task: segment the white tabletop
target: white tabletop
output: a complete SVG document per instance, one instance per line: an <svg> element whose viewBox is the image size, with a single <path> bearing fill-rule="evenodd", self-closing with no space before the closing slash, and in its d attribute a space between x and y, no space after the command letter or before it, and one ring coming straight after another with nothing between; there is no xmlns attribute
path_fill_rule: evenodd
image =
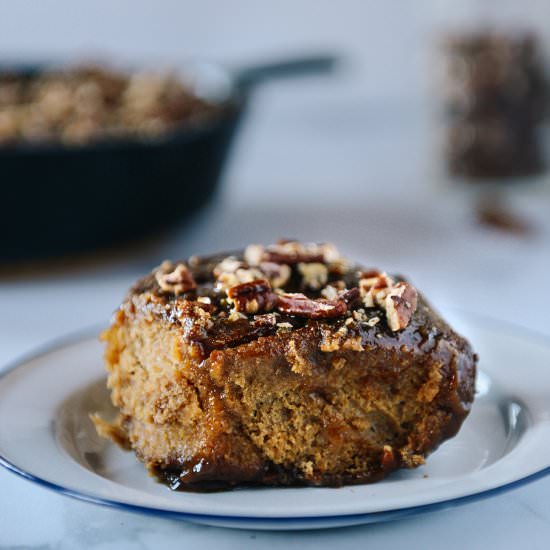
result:
<svg viewBox="0 0 550 550"><path fill-rule="evenodd" d="M516 209L531 220L534 232L526 237L503 234L475 225L468 194L443 182L434 151L434 128L428 103L417 94L384 97L368 79L356 80L351 72L332 82L310 79L294 83L278 83L260 89L226 171L223 192L201 217L153 242L86 259L0 274L0 365L7 364L19 355L58 336L98 322L105 324L132 281L164 258L236 247L251 241L269 242L281 236L335 241L346 254L384 269L406 273L435 304L455 306L529 327L550 336L550 294L546 289L550 274L550 197L547 184L531 187L516 197ZM466 548L520 548L547 549L550 538L550 477L516 490L466 506L389 523L328 531L279 533L227 530L135 515L72 500L29 483L5 471L0 471L0 548L112 549L175 548L358 548ZM57 37L59 50L66 38Z"/></svg>

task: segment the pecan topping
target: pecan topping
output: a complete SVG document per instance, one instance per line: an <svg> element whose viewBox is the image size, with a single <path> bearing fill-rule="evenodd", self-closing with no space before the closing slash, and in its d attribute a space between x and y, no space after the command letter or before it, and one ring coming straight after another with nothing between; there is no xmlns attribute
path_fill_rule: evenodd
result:
<svg viewBox="0 0 550 550"><path fill-rule="evenodd" d="M264 314L254 315L254 324L258 326L275 326L277 323L279 313L262 313Z"/></svg>
<svg viewBox="0 0 550 550"><path fill-rule="evenodd" d="M271 262L279 264L294 265L301 263L317 263L330 264L341 261L340 256L336 248L331 244L299 243L301 242L290 240L279 240L276 244L265 247L255 244L248 246L245 251L245 261L250 265L254 266L258 265L263 261Z"/></svg>
<svg viewBox="0 0 550 550"><path fill-rule="evenodd" d="M275 246L271 249L265 251L264 256L267 261L290 265L294 265L299 263L316 262L322 262L323 258L321 254L313 253L301 253L285 250L278 246Z"/></svg>
<svg viewBox="0 0 550 550"><path fill-rule="evenodd" d="M244 267L244 263L240 261L234 256L228 256L215 266L213 270L213 273L216 278L220 276L225 273L234 273L239 269Z"/></svg>
<svg viewBox="0 0 550 550"><path fill-rule="evenodd" d="M180 294L189 290L196 288L196 284L191 273L185 265L180 263L172 271L168 272L166 270L171 268L172 264L168 262L164 262L155 274L156 280L162 290L166 292L170 292L176 294Z"/></svg>
<svg viewBox="0 0 550 550"><path fill-rule="evenodd" d="M221 272L216 281L216 287L221 290L225 290L243 283L248 283L265 277L263 273L256 268L243 268L239 267L233 272Z"/></svg>
<svg viewBox="0 0 550 550"><path fill-rule="evenodd" d="M335 286L331 284L322 289L320 293L323 297L329 300L336 300L338 297L338 290Z"/></svg>
<svg viewBox="0 0 550 550"><path fill-rule="evenodd" d="M227 290L228 301L234 305L236 311L251 314L261 311L270 311L275 307L277 300L277 296L273 293L270 285L268 281L263 279L258 279L253 281L240 284L233 286Z"/></svg>
<svg viewBox="0 0 550 550"><path fill-rule="evenodd" d="M213 327L213 322L211 314L208 310L210 306L199 302L182 299L176 299L173 303L173 307L169 314L169 320L172 322L179 322L183 329L184 336L191 339L202 338L206 337L209 329Z"/></svg>
<svg viewBox="0 0 550 550"><path fill-rule="evenodd" d="M328 265L328 270L330 274L337 275L341 276L347 273L351 268L351 264L347 259L340 257L340 258L333 260L332 259ZM325 253L325 260L327 256Z"/></svg>
<svg viewBox="0 0 550 550"><path fill-rule="evenodd" d="M323 258L324 262L328 264L337 263L335 264L346 263L347 265L347 260L343 259L336 246L331 243L324 243L318 246L322 250Z"/></svg>
<svg viewBox="0 0 550 550"><path fill-rule="evenodd" d="M324 255L321 246L316 244L305 244L295 241L286 241L280 240L277 244L268 246L264 253L264 258L269 261L291 265L301 263L324 262Z"/></svg>
<svg viewBox="0 0 550 550"><path fill-rule="evenodd" d="M287 265L283 264L279 264L271 262L261 262L259 267L266 277L270 282L273 288L282 288L287 283L291 276L291 268Z"/></svg>
<svg viewBox="0 0 550 550"><path fill-rule="evenodd" d="M326 285L328 278L328 269L325 264L316 262L308 263L299 262L298 265L298 270L302 276L302 282L304 286L314 290L318 290Z"/></svg>
<svg viewBox="0 0 550 550"><path fill-rule="evenodd" d="M348 306L353 306L357 301L360 297L360 293L359 288L355 287L348 290L343 290L338 293L338 299L344 302Z"/></svg>
<svg viewBox="0 0 550 550"><path fill-rule="evenodd" d="M264 259L264 246L256 244L251 244L246 247L244 254L244 258L247 264L251 266L258 266Z"/></svg>
<svg viewBox="0 0 550 550"><path fill-rule="evenodd" d="M390 291L385 300L385 307L388 324L392 332L406 328L409 323L411 318L417 307L417 290L411 285L404 282L399 282Z"/></svg>
<svg viewBox="0 0 550 550"><path fill-rule="evenodd" d="M363 302L366 307L374 307L377 305L383 307L385 299L393 284L393 280L385 273L370 271L372 272L361 273L359 281L359 287Z"/></svg>
<svg viewBox="0 0 550 550"><path fill-rule="evenodd" d="M319 292L323 297L330 300L334 300L338 298L339 294L343 291L347 290L345 282L341 280L337 280L330 283L324 288Z"/></svg>
<svg viewBox="0 0 550 550"><path fill-rule="evenodd" d="M417 307L417 291L412 285L402 282L396 284L386 273L382 273L375 271L364 272L359 274L359 286L363 303L367 307L373 307L378 306L386 311L386 317L389 328L393 331L401 330L407 326Z"/></svg>
<svg viewBox="0 0 550 550"><path fill-rule="evenodd" d="M300 317L304 317L312 319L325 319L343 316L347 311L347 305L343 300L311 299L300 293L286 293L278 296L277 305L278 309L282 312Z"/></svg>

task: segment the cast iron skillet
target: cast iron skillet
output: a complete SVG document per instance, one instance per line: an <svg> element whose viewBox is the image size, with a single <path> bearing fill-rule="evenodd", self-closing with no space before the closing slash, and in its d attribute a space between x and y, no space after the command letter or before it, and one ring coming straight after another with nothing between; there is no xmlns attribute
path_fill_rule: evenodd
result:
<svg viewBox="0 0 550 550"><path fill-rule="evenodd" d="M95 143L78 147L68 147L58 144L25 145L9 148L0 146L0 262L70 254L140 237L160 229L197 211L211 196L219 180L224 162L255 85L267 78L297 75L331 70L336 60L329 56L316 56L253 67L233 75L217 66L203 64L189 65L184 72L194 85L197 94L222 104L221 114L195 127L184 127L162 138L148 141L127 138ZM18 68L23 73L40 70L39 66Z"/></svg>

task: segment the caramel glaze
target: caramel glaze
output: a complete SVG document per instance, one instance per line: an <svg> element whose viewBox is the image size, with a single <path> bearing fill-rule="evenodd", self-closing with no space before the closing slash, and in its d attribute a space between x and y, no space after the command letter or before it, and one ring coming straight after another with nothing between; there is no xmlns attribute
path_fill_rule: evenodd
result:
<svg viewBox="0 0 550 550"><path fill-rule="evenodd" d="M195 289L178 295L163 291L158 284L153 273L139 280L130 290L129 301L132 297L147 295L147 304L140 303L143 309L168 321L176 324L185 317L184 329L186 340L200 348L205 360L213 350L231 348L253 341L263 336L270 336L276 333L278 328L276 323L290 323L294 330L310 326L330 326L337 330L345 319L314 321L278 312L275 324L270 314L249 315L247 319L232 321L227 319L231 308L226 302L226 293L216 289L213 268L230 255L242 260L243 252L239 251L204 257L194 257L194 261L186 264L198 285ZM285 292L300 292L311 298L321 298L320 292L302 286L301 278L295 266L292 266L292 275L285 287ZM339 281L343 281L348 289L358 286L358 274L361 268L357 267L345 274L329 273L328 283ZM382 321L375 332L382 333L391 338L396 338L385 322L385 313L377 308L371 308L368 312L370 318L378 316ZM197 316L189 302L210 313L213 324L206 332L197 322ZM202 304L196 301L198 297L209 297L212 304ZM373 330L363 330L365 338Z"/></svg>
<svg viewBox="0 0 550 550"><path fill-rule="evenodd" d="M216 378L223 381L225 369L230 369L232 362L258 353L258 346L283 351L291 340L299 342L302 352L310 358L320 373L329 368L329 362L335 355L319 352L319 346L326 334L334 334L344 325L346 317L329 320L310 320L289 315L264 313L233 321L227 319L230 308L225 301L225 292L216 289L213 267L230 254L220 254L186 262L197 284L197 288L178 296L161 291L153 273L138 281L131 290L121 309L121 318L129 316L144 316L164 320L179 328L184 340L196 354L195 373L223 407L224 396L221 383L216 385ZM424 431L418 441L414 441L415 453L425 455L437 448L440 443L456 434L469 411L473 400L477 357L466 340L453 331L429 305L420 294L418 307L407 328L393 333L386 323L384 311L375 307L366 309L367 318L379 317L380 321L373 327L363 322L347 325L349 336L358 336L365 351L379 354L383 365L385 359L387 366L377 371L377 376L386 377L388 383L400 376L407 359L421 357L427 368L434 363L441 364L443 381L438 397L438 408L446 413L446 421L432 430ZM196 456L189 460L174 456L151 470L173 489L208 491L246 485L314 485L335 486L376 481L390 472L406 465L400 456L381 457L379 466L371 471L347 476L321 476L306 480L293 468L287 468L262 458L253 467L242 467L213 459L214 453L207 456ZM359 267L349 270L345 275L330 273L329 282L344 280L348 289L358 286ZM285 288L285 292L300 292L317 299L321 294L302 287L294 266L293 275ZM203 326L196 307L209 312L211 324ZM342 351L341 356L348 358L363 355L352 351ZM292 329L281 330L276 323L290 323ZM198 297L210 297L211 304L196 302ZM241 260L242 251L231 254ZM230 351L232 360L221 356ZM318 391L322 396L323 389L311 387L312 391ZM353 309L364 307L359 303Z"/></svg>

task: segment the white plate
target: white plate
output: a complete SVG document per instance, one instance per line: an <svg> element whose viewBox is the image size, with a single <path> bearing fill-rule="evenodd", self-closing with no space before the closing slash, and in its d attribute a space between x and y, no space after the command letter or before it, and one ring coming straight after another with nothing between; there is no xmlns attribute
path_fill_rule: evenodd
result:
<svg viewBox="0 0 550 550"><path fill-rule="evenodd" d="M338 488L262 488L203 494L171 491L151 478L133 455L98 437L88 417L89 412L108 410L110 406L104 384L102 348L95 335L56 342L40 352L18 362L0 377L0 463L22 477L72 497L133 511L221 526L261 529L293 529L333 527L382 521L453 506L498 493L550 473L550 343L546 339L514 326L473 316L446 312L460 331L469 337L481 358L477 397L471 413L457 437L443 444L420 469L399 472L376 484Z"/></svg>

